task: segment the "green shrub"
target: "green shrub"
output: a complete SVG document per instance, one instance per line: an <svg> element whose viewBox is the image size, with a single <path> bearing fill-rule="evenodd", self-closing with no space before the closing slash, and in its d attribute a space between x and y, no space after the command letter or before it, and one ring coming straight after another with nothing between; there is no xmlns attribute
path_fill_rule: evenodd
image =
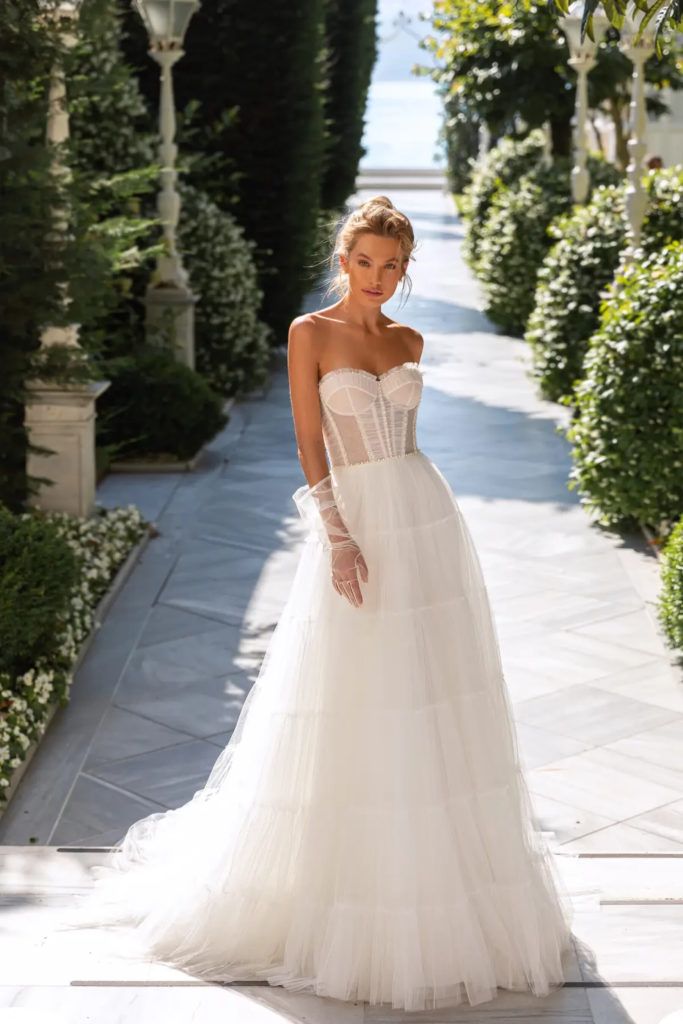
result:
<svg viewBox="0 0 683 1024"><path fill-rule="evenodd" d="M459 92L454 93L444 86L441 91L442 123L439 132L439 141L446 155L448 184L450 191L459 197L457 205L461 214L468 208L467 201L461 202L464 191L471 183L476 166L480 142L480 121L475 112L471 110Z"/></svg>
<svg viewBox="0 0 683 1024"><path fill-rule="evenodd" d="M600 298L614 275L625 238L625 189L620 186L603 186L595 191L589 203L575 206L571 213L562 215L549 225L548 234L555 242L548 252L538 272L532 311L528 320L525 336L531 347L533 370L545 398L555 401L570 393L580 375L588 340L597 326Z"/></svg>
<svg viewBox="0 0 683 1024"><path fill-rule="evenodd" d="M683 518L681 518L668 537L662 551L663 561L661 574L662 588L658 601L657 612L669 644L673 647L683 651Z"/></svg>
<svg viewBox="0 0 683 1024"><path fill-rule="evenodd" d="M536 129L523 139L517 139L506 136L487 152L473 169L470 183L463 190L461 208L467 216L466 232L463 244L463 255L471 267L476 270L482 234L496 193L521 177L540 161L544 151L544 135L541 129Z"/></svg>
<svg viewBox="0 0 683 1024"><path fill-rule="evenodd" d="M147 528L137 508L130 507L99 511L86 519L63 513L25 513L15 518L0 510L0 640L3 649L0 664L0 801L4 801L14 770L21 764L31 743L39 738L47 724L50 707L67 705L74 666L86 638L92 632L97 604L110 585L113 576Z"/></svg>
<svg viewBox="0 0 683 1024"><path fill-rule="evenodd" d="M540 165L509 188L502 189L497 193L482 233L477 271L487 298L487 315L507 333L521 335L533 306L536 274L550 243L546 228L554 217L568 208L571 202L569 190L569 169L567 161L563 160L548 168Z"/></svg>
<svg viewBox="0 0 683 1024"><path fill-rule="evenodd" d="M602 306L600 327L591 339L584 364L585 376L576 387L576 416L566 435L573 444L574 465L570 474L570 489L578 487L583 503L597 511L600 522L606 525L640 522L651 525L657 534L666 533L669 525L683 514L683 244L675 242L643 259L618 270Z"/></svg>
<svg viewBox="0 0 683 1024"><path fill-rule="evenodd" d="M253 255L255 243L245 238L243 230L231 214L223 212L202 192L184 183L180 188L183 209L179 224L179 246L189 273L191 284L200 297L195 310L196 368L216 391L227 395L242 394L265 382L268 376L270 351L268 340L271 330L257 317L263 295L258 283L258 277Z"/></svg>
<svg viewBox="0 0 683 1024"><path fill-rule="evenodd" d="M77 559L68 544L58 533L53 523L38 515L16 516L0 505L0 672L16 676L26 672L36 660L54 657L79 569Z"/></svg>
<svg viewBox="0 0 683 1024"><path fill-rule="evenodd" d="M488 299L487 314L507 332L522 336L534 305L537 275L552 241L547 228L556 217L570 210L572 203L570 180L571 165L568 159L558 158L551 166L538 165L508 188L500 189L495 195L482 235L477 270ZM596 187L603 183L610 183L619 177L617 170L601 158L589 157L591 180Z"/></svg>
<svg viewBox="0 0 683 1024"><path fill-rule="evenodd" d="M528 322L526 337L531 346L534 372L544 397L556 401L569 397L581 374L583 361L590 337L598 325L601 294L613 278L626 237L625 189L624 185L598 187L589 203L556 220L548 228L549 235L556 240L539 270L533 310ZM642 245L646 252L654 251L671 241L683 239L683 169L679 167L649 173L647 182L648 206L643 226Z"/></svg>
<svg viewBox="0 0 683 1024"><path fill-rule="evenodd" d="M683 165L679 164L674 167L651 171L646 180L648 199L642 230L642 242L646 251L652 251L672 241L683 239Z"/></svg>
<svg viewBox="0 0 683 1024"><path fill-rule="evenodd" d="M165 456L186 459L191 457L224 426L226 420L220 399L199 374L173 359L169 352L149 347L134 357L124 357L110 361L105 368L111 386L98 401L98 442L105 446L113 446L121 456Z"/></svg>

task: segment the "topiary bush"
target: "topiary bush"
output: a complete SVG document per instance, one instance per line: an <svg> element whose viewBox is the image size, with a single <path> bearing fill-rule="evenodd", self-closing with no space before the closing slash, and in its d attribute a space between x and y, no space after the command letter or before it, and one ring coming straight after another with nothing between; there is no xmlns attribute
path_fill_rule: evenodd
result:
<svg viewBox="0 0 683 1024"><path fill-rule="evenodd" d="M532 310L527 323L525 338L531 348L533 374L539 382L542 396L554 402L569 394L580 375L588 340L597 326L599 304L604 290L613 278L625 240L625 187L613 185L597 188L588 204L575 206L571 212L560 216L548 226L548 235L555 240L539 268Z"/></svg>
<svg viewBox="0 0 683 1024"><path fill-rule="evenodd" d="M199 374L177 361L166 350L149 347L143 349L134 357L123 357L109 361L104 368L111 385L98 401L98 442L104 446L111 447L121 456L163 456L187 459L193 456L203 444L214 436L227 422L220 398Z"/></svg>
<svg viewBox="0 0 683 1024"><path fill-rule="evenodd" d="M577 384L575 417L566 434L573 446L574 465L570 473L569 489L578 487L582 503L597 511L599 522L609 526L642 522L662 536L683 513L683 243L675 242L618 271L603 303L599 328L591 339L584 365L585 378Z"/></svg>
<svg viewBox="0 0 683 1024"><path fill-rule="evenodd" d="M683 650L683 517L677 523L669 536L662 550L663 561L661 574L662 588L658 601L657 612L669 644L674 648Z"/></svg>
<svg viewBox="0 0 683 1024"><path fill-rule="evenodd" d="M626 237L625 182L618 186L600 186L587 204L575 206L571 213L560 217L548 227L548 233L555 241L539 269L533 310L529 319L525 336L531 347L534 373L544 397L554 401L569 400L576 382L581 377L583 361L590 337L597 327L602 293L613 278ZM642 231L642 248L649 253L672 241L683 239L683 168L679 167L651 172L647 180L648 205Z"/></svg>
<svg viewBox="0 0 683 1024"><path fill-rule="evenodd" d="M535 129L522 139L505 136L477 162L472 171L470 183L463 190L460 208L467 218L465 238L463 244L463 256L471 267L476 270L480 254L480 245L483 231L496 193L521 177L540 161L544 151L544 135L541 129Z"/></svg>
<svg viewBox="0 0 683 1024"><path fill-rule="evenodd" d="M555 216L567 210L571 202L568 161L562 160L548 168L540 165L533 171L523 176L513 187L502 189L497 193L481 236L477 272L487 299L486 314L508 334L522 335L532 308L536 274L550 243L546 228Z"/></svg>
<svg viewBox="0 0 683 1024"><path fill-rule="evenodd" d="M488 298L487 314L507 332L521 336L534 306L537 275L552 241L547 229L554 218L571 210L572 200L570 183L571 165L569 158L557 158L551 166L540 164L508 188L501 189L496 193L482 234L477 272ZM590 174L594 187L617 180L620 176L614 167L601 158L589 157Z"/></svg>
<svg viewBox="0 0 683 1024"><path fill-rule="evenodd" d="M474 110L470 109L461 94L457 92L453 93L446 87L441 87L442 121L439 133L439 141L446 156L448 184L450 191L458 197L457 204L459 212L463 215L471 208L467 198L463 195L464 191L472 182L472 177L477 167L477 158L480 142L480 120Z"/></svg>
<svg viewBox="0 0 683 1024"><path fill-rule="evenodd" d="M244 231L231 214L223 212L204 193L184 183L179 189L182 200L182 214L178 227L179 243L193 288L200 296L195 309L196 367L214 390L225 395L240 395L266 382L269 370L271 329L259 319L258 313L263 296L253 256L255 243L245 238Z"/></svg>

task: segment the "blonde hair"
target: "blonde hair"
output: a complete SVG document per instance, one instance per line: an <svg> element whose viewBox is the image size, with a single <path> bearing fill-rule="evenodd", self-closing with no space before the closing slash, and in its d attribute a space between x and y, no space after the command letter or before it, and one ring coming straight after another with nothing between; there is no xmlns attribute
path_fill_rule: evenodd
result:
<svg viewBox="0 0 683 1024"><path fill-rule="evenodd" d="M386 195L376 195L365 201L355 210L346 216L337 232L335 244L330 257L330 264L333 271L340 254L348 258L359 236L367 232L383 237L395 239L399 242L403 259L414 259L413 254L416 244L413 228L407 216L398 210ZM335 274L325 294L332 290L343 298L348 292L348 277L339 265ZM406 272L403 278L402 298L407 280L409 287L408 296L412 287L412 282Z"/></svg>

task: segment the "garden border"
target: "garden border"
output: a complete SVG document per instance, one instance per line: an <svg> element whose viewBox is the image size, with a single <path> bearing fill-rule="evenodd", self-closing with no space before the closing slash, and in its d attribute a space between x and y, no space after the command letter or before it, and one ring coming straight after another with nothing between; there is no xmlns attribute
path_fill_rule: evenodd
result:
<svg viewBox="0 0 683 1024"><path fill-rule="evenodd" d="M98 603L93 614L93 625L88 635L82 643L77 656L70 671L75 676L111 606L138 562L139 558L155 535L152 524L148 524L144 534L137 543L133 546L115 574L109 587ZM9 785L5 791L3 803L0 807L0 820L8 808L24 774L47 732L52 719L61 705L54 700L44 720L44 726L39 736L32 741L26 751L26 755L12 773Z"/></svg>

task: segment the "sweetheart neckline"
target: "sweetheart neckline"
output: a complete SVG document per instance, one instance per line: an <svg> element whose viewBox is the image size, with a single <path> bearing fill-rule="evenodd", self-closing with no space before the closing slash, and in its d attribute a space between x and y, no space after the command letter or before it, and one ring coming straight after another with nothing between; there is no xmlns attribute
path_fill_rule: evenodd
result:
<svg viewBox="0 0 683 1024"><path fill-rule="evenodd" d="M379 374L375 374L363 368L347 367L343 367L335 368L322 375L318 382L318 387L322 384L324 380L333 374L344 371L348 371L365 374L379 381L394 371L408 366L412 367L419 368L419 362L415 361L407 361L391 367Z"/></svg>

